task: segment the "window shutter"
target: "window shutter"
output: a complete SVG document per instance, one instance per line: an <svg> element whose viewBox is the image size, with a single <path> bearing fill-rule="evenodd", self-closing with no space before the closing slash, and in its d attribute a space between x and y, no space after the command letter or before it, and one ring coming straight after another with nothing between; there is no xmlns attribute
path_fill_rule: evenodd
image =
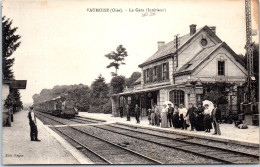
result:
<svg viewBox="0 0 260 167"><path fill-rule="evenodd" d="M158 65L157 70L157 80L160 81L162 80L162 64L160 65Z"/></svg>
<svg viewBox="0 0 260 167"><path fill-rule="evenodd" d="M149 82L153 82L153 68L149 68Z"/></svg>
<svg viewBox="0 0 260 167"><path fill-rule="evenodd" d="M166 65L166 79L169 79L169 62L167 62Z"/></svg>
<svg viewBox="0 0 260 167"><path fill-rule="evenodd" d="M146 70L143 70L143 80L145 84L146 82Z"/></svg>
<svg viewBox="0 0 260 167"><path fill-rule="evenodd" d="M153 80L155 83L158 79L157 78L157 72L158 66L156 66L153 68L154 70L153 78L154 76Z"/></svg>

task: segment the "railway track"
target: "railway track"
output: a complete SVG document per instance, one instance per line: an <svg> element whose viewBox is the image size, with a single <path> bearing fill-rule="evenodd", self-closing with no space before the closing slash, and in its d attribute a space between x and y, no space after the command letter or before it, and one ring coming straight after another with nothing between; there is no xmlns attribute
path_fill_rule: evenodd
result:
<svg viewBox="0 0 260 167"><path fill-rule="evenodd" d="M91 119L86 118L77 116L71 120L76 122L83 123L81 122L85 123L83 122L92 123L101 123L105 121L102 121Z"/></svg>
<svg viewBox="0 0 260 167"><path fill-rule="evenodd" d="M50 119L50 120L54 120L59 124L57 125L71 124L75 123L78 124L78 123L83 124L87 124L100 123L101 121L94 120L86 118L85 120L84 117L80 118L82 117L77 117L70 119L64 119L59 117L53 116L49 114L40 112L36 112L36 116L38 116L42 119L46 119L46 117ZM51 124L53 123L48 123L51 121L46 120L47 124Z"/></svg>
<svg viewBox="0 0 260 167"><path fill-rule="evenodd" d="M231 150L226 148L220 147L199 143L192 141L193 137L182 135L176 135L176 137L168 137L164 135L154 134L153 129L149 132L138 131L137 129L133 129L126 127L122 125L110 124L97 125L93 124L92 127L129 137L148 142L159 145L165 147L179 150L193 154L202 157L207 158L223 163L228 164L251 163L259 163L259 155L239 151ZM118 164L122 163L126 163L129 159L124 160L120 161L116 161L116 159L122 159L120 158L115 158L111 160L110 157L105 154L109 152L113 155L117 153L116 147L127 149L117 144L113 143L115 141L108 141L82 130L69 126L70 130L67 130L63 128L54 128L72 141L77 142L80 146L84 145L86 148L86 144L84 141L91 141L89 146L87 148L89 149L83 148L83 149L87 150L93 154L96 152L99 158L108 156L108 158L104 158L105 160L96 162L101 164L104 162L109 164L113 163ZM103 152L97 151L95 147L95 141L102 141L110 143L105 145L97 148L106 148ZM145 164L151 164L158 163L158 164L162 163L151 158L150 163L147 161L130 161L134 164L144 163ZM95 123L100 123L99 120L89 118L79 117L75 117L81 121L89 121ZM78 138L84 138L83 141L79 141L74 137L78 135ZM142 155L145 160L145 156L139 153L135 152L133 153ZM54 120L61 124L65 124L61 122L56 120ZM132 152L129 149L124 151ZM49 119L53 119L49 115ZM72 131L78 131L73 133ZM111 150L107 149L111 147ZM123 152L117 152L121 154ZM124 155L128 155L125 152ZM73 134L71 137L71 132Z"/></svg>
<svg viewBox="0 0 260 167"><path fill-rule="evenodd" d="M74 117L76 118L86 120L96 121L101 122L106 122L106 120L104 120L92 118L79 116Z"/></svg>
<svg viewBox="0 0 260 167"><path fill-rule="evenodd" d="M102 164L161 164L163 163L159 161L131 150L123 147L119 145L86 132L70 126L65 126L67 127L51 127L56 131L57 131L63 135L70 140L70 144L71 142L75 142L71 144L73 145L77 148L82 150L83 153L87 154L89 154L85 152L87 151L96 156L94 159L95 163ZM63 122L59 121L54 118L47 116L47 118L57 122L63 124ZM44 123L47 120L43 120Z"/></svg>
<svg viewBox="0 0 260 167"><path fill-rule="evenodd" d="M137 139L149 142L170 148L177 149L182 151L187 152L200 156L209 158L220 162L229 164L246 163L259 163L259 155L251 154L239 151L229 150L230 149L221 148L204 144L192 142L193 141L189 141L190 137L177 137L175 138L143 132L136 130L123 127L109 124L108 124L100 126L94 125L93 124L94 127L111 132L119 134Z"/></svg>

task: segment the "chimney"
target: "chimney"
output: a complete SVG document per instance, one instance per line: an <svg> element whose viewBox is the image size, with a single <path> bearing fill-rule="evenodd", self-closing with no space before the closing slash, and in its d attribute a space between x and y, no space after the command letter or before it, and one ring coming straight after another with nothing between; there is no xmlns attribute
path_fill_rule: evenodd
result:
<svg viewBox="0 0 260 167"><path fill-rule="evenodd" d="M209 28L215 35L216 33L216 26L210 26Z"/></svg>
<svg viewBox="0 0 260 167"><path fill-rule="evenodd" d="M163 47L165 43L164 41L158 41L158 50L161 50Z"/></svg>
<svg viewBox="0 0 260 167"><path fill-rule="evenodd" d="M191 24L190 27L190 36L196 33L196 24Z"/></svg>

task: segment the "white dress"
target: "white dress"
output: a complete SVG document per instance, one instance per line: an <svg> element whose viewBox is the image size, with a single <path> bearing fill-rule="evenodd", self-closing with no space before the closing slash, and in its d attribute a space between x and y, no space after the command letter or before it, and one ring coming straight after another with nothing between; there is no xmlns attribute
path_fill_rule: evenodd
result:
<svg viewBox="0 0 260 167"><path fill-rule="evenodd" d="M161 112L161 127L164 128L168 128L167 112L167 108L163 108Z"/></svg>

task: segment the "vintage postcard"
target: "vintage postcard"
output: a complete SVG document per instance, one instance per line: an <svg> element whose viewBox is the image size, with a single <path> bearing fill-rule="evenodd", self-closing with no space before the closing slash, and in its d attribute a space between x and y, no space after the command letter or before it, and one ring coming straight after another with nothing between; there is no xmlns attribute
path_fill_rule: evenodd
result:
<svg viewBox="0 0 260 167"><path fill-rule="evenodd" d="M259 164L259 5L258 0L139 0L107 0L28 1L4 0L2 6L2 165L74 165L85 164L122 165L133 164L137 165L182 164Z"/></svg>

